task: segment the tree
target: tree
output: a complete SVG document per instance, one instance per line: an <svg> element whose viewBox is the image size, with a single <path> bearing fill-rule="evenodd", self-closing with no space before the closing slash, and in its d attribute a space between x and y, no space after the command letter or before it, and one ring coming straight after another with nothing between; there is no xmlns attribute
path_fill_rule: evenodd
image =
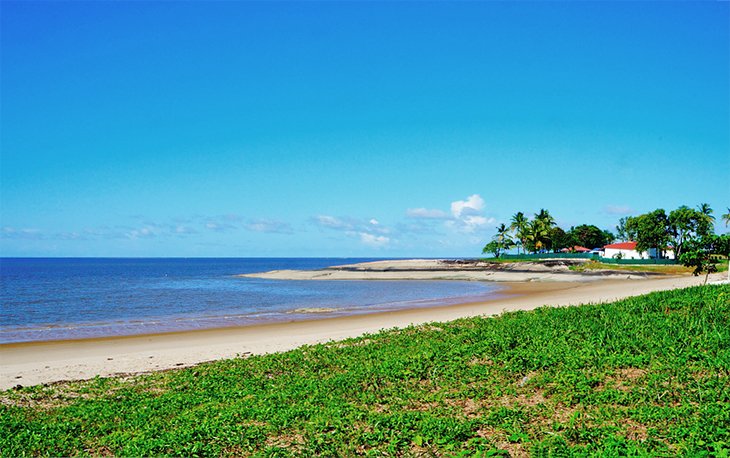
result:
<svg viewBox="0 0 730 458"><path fill-rule="evenodd" d="M497 241L501 244L503 249L507 250L513 246L514 246L514 241L509 237L510 228L503 223L497 227L497 233L495 236Z"/></svg>
<svg viewBox="0 0 730 458"><path fill-rule="evenodd" d="M572 236L561 228L556 226L551 231L550 237L552 242L551 244L554 252L567 248L573 247L576 243Z"/></svg>
<svg viewBox="0 0 730 458"><path fill-rule="evenodd" d="M502 249L499 243L494 240L493 240L488 243L485 246L482 251L482 253L492 253L497 259L500 256Z"/></svg>
<svg viewBox="0 0 730 458"><path fill-rule="evenodd" d="M545 209L541 209L539 213L535 215L535 219L540 220L547 228L554 226L556 223L554 218L550 215L549 211Z"/></svg>
<svg viewBox="0 0 730 458"><path fill-rule="evenodd" d="M635 234L636 250L639 252L647 251L654 248L658 258L670 241L670 232L669 221L664 209L658 209L654 211L636 217L632 217L627 220L627 231L632 234Z"/></svg>
<svg viewBox="0 0 730 458"><path fill-rule="evenodd" d="M697 276L702 273L705 273L705 284L710 273L716 272L717 268L712 255L717 255L726 256L730 255L730 234L725 234L721 235L709 234L697 239L690 240L686 244L684 253L678 258L683 265L694 268L693 275Z"/></svg>
<svg viewBox="0 0 730 458"><path fill-rule="evenodd" d="M619 224L620 225L616 226L617 232L617 237L622 241L635 241L637 235L636 233L637 217L624 217L619 220Z"/></svg>
<svg viewBox="0 0 730 458"><path fill-rule="evenodd" d="M721 217L726 227L730 224L730 207L727 208L727 213L723 214Z"/></svg>
<svg viewBox="0 0 730 458"><path fill-rule="evenodd" d="M603 230L604 241L602 245L600 246L603 246L611 243L615 241L616 237L613 233L608 230Z"/></svg>
<svg viewBox="0 0 730 458"><path fill-rule="evenodd" d="M524 251L525 241L526 243L528 225L529 221L525 216L523 212L518 212L512 217L511 222L510 229L514 231L516 237L519 242L519 245L523 246ZM519 248L518 251L519 254Z"/></svg>
<svg viewBox="0 0 730 458"><path fill-rule="evenodd" d="M490 242L482 250L483 253L493 253L496 258L499 258L502 253L514 246L514 243L509 236L510 228L503 223L497 227L497 232Z"/></svg>
<svg viewBox="0 0 730 458"><path fill-rule="evenodd" d="M711 215L700 210L696 210L685 206L681 206L670 213L668 218L669 226L669 237L673 245L676 259L678 260L684 250L685 244L696 240L712 233L713 229L713 225ZM709 209L710 214L713 211Z"/></svg>
<svg viewBox="0 0 730 458"><path fill-rule="evenodd" d="M715 212L714 211L710 206L708 203L703 203L699 205L698 204L697 210L703 214L707 216L708 219L714 222L716 218L711 214Z"/></svg>
<svg viewBox="0 0 730 458"><path fill-rule="evenodd" d="M536 253L545 248L545 240L549 238L549 233L540 220L533 220L529 222L526 237L526 249L527 247L531 253Z"/></svg>
<svg viewBox="0 0 730 458"><path fill-rule="evenodd" d="M618 224L615 228L616 228L616 236L619 240L624 241L628 241L629 239L626 228L627 217L623 217L619 219L619 223Z"/></svg>
<svg viewBox="0 0 730 458"><path fill-rule="evenodd" d="M603 231L594 225L587 225L583 224L570 229L570 233L578 245L590 248L602 247L608 243L613 239L613 235L609 233L605 233L609 231Z"/></svg>
<svg viewBox="0 0 730 458"><path fill-rule="evenodd" d="M534 215L534 219L530 222L528 235L527 239L534 253L544 249L546 250L550 250L552 242L550 235L553 226L555 226L555 220L546 209L541 209L540 212Z"/></svg>

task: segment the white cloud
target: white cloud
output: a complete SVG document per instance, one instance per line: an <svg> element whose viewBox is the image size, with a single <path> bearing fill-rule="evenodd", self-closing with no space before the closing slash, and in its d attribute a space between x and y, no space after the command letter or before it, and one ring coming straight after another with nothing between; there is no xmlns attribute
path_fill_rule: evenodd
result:
<svg viewBox="0 0 730 458"><path fill-rule="evenodd" d="M478 194L473 194L466 199L452 202L451 207L452 219L447 222L447 226L460 232L467 233L473 233L495 222L494 218L484 216L483 211L485 204L484 199Z"/></svg>
<svg viewBox="0 0 730 458"><path fill-rule="evenodd" d="M64 240L88 240L88 237L85 236L78 232L74 231L70 232L63 232L56 234L59 239Z"/></svg>
<svg viewBox="0 0 730 458"><path fill-rule="evenodd" d="M205 224L205 228L212 231L219 232L225 232L225 231L237 229L236 225L222 221L216 220L208 220Z"/></svg>
<svg viewBox="0 0 730 458"><path fill-rule="evenodd" d="M451 212L454 218L460 218L467 215L475 215L480 213L484 207L485 202L479 194L473 194L465 200L455 201L451 203Z"/></svg>
<svg viewBox="0 0 730 458"><path fill-rule="evenodd" d="M361 242L366 245L379 248L388 245L390 241L390 238L385 236L372 234L363 232L359 233Z"/></svg>
<svg viewBox="0 0 730 458"><path fill-rule="evenodd" d="M482 216L467 216L462 219L463 225L463 230L466 232L473 232L486 226L492 224L496 222L495 218L489 218Z"/></svg>
<svg viewBox="0 0 730 458"><path fill-rule="evenodd" d="M159 234L159 230L157 227L149 226L145 226L138 229L134 229L126 233L126 237L131 239L146 238L154 237Z"/></svg>
<svg viewBox="0 0 730 458"><path fill-rule="evenodd" d="M464 218L451 220L446 222L447 227L449 227L459 232L468 233L472 233L478 230L483 229L487 226L496 222L495 218L480 216L465 216Z"/></svg>
<svg viewBox="0 0 730 458"><path fill-rule="evenodd" d="M287 223L274 220L260 219L251 221L245 226L248 230L256 232L286 234L292 234L294 229Z"/></svg>
<svg viewBox="0 0 730 458"><path fill-rule="evenodd" d="M315 223L323 227L338 230L352 230L353 226L352 222L345 221L339 218L327 215L319 215L314 218Z"/></svg>
<svg viewBox="0 0 730 458"><path fill-rule="evenodd" d="M607 205L604 209L606 213L612 215L616 215L623 216L635 213L635 212L631 207L623 205Z"/></svg>
<svg viewBox="0 0 730 458"><path fill-rule="evenodd" d="M177 234L193 234L198 232L192 228L182 224L177 224L179 225L175 226L174 231Z"/></svg>
<svg viewBox="0 0 730 458"><path fill-rule="evenodd" d="M446 219L449 217L447 213L441 210L436 209L416 208L411 208L406 211L406 216L410 218L423 219Z"/></svg>
<svg viewBox="0 0 730 458"><path fill-rule="evenodd" d="M392 230L388 227L383 225L375 217L368 220L362 220L354 218L344 217L340 218L327 215L320 215L312 219L314 223L323 228L343 232L346 236L359 239L361 243L373 247L383 247L387 245L391 242L391 237L387 236Z"/></svg>
<svg viewBox="0 0 730 458"><path fill-rule="evenodd" d="M402 226L405 231L415 233L435 233L436 227L433 223L438 220L443 220L443 227L462 233L473 233L496 221L495 219L484 215L485 201L479 194L473 194L462 200L453 201L450 205L450 213L438 209L418 208L411 208L406 211L406 216L410 218L418 220L418 225L411 224Z"/></svg>
<svg viewBox="0 0 730 458"><path fill-rule="evenodd" d="M4 226L0 233L3 238L14 239L28 239L35 240L43 238L44 234L40 230L31 228L16 228L9 226Z"/></svg>

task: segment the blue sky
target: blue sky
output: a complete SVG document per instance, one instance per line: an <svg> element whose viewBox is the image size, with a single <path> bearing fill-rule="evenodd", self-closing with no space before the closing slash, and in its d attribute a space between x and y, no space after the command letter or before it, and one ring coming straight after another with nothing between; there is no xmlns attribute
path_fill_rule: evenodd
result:
<svg viewBox="0 0 730 458"><path fill-rule="evenodd" d="M563 227L584 223L612 229L620 216L707 202L721 214L730 203L730 48L728 3L600 2L573 3L249 2L1 2L2 33L1 255L15 256L477 256L497 225L519 210L530 214L547 207Z"/></svg>

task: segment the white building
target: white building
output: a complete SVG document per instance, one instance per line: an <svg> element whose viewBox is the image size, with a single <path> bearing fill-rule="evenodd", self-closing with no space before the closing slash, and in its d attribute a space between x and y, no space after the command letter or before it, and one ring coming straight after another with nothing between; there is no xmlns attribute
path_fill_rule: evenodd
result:
<svg viewBox="0 0 730 458"><path fill-rule="evenodd" d="M646 252L641 252L636 251L636 242L623 242L619 243L615 243L604 246L604 253L603 257L617 259L615 258L628 259L648 259L650 255Z"/></svg>
<svg viewBox="0 0 730 458"><path fill-rule="evenodd" d="M653 259L658 257L656 251L653 247L649 251L639 252L636 249L637 242L631 242L623 242L611 244L604 246L604 253L603 257L608 258L635 259ZM667 249L664 254L666 259L674 259L674 253L672 249Z"/></svg>

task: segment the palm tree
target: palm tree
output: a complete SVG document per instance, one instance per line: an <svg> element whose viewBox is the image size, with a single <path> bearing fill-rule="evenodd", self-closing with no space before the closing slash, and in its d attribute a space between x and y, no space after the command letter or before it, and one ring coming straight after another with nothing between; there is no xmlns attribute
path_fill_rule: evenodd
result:
<svg viewBox="0 0 730 458"><path fill-rule="evenodd" d="M550 249L552 228L556 226L556 222L546 209L541 209L539 213L535 215L534 222L536 223L535 228L537 233L536 234L535 247L538 251L543 248Z"/></svg>
<svg viewBox="0 0 730 458"><path fill-rule="evenodd" d="M530 221L526 232L526 241L528 242L532 252L535 253L539 252L545 246L545 242L549 237L549 231L548 229L542 220L536 218Z"/></svg>
<svg viewBox="0 0 730 458"><path fill-rule="evenodd" d="M710 205L706 203L702 203L697 207L698 211L705 215L709 220L714 221L715 221L715 217L711 215L714 211L710 206Z"/></svg>
<svg viewBox="0 0 730 458"><path fill-rule="evenodd" d="M503 249L507 250L515 244L509 236L510 228L503 223L497 227L496 241L501 244Z"/></svg>
<svg viewBox="0 0 730 458"><path fill-rule="evenodd" d="M512 217L511 222L510 229L514 231L520 245L522 245L524 250L525 243L526 239L526 233L528 226L529 221L525 216L523 212L518 212ZM519 254L519 247L518 252Z"/></svg>
<svg viewBox="0 0 730 458"><path fill-rule="evenodd" d="M541 209L539 213L535 215L535 219L542 221L544 225L548 228L550 228L556 224L555 219L550 215L548 210L544 209Z"/></svg>
<svg viewBox="0 0 730 458"><path fill-rule="evenodd" d="M492 241L485 246L482 253L490 252L494 253L495 257L499 258L502 252L505 252L515 245L509 235L510 228L503 223L497 227L497 233L492 237Z"/></svg>

